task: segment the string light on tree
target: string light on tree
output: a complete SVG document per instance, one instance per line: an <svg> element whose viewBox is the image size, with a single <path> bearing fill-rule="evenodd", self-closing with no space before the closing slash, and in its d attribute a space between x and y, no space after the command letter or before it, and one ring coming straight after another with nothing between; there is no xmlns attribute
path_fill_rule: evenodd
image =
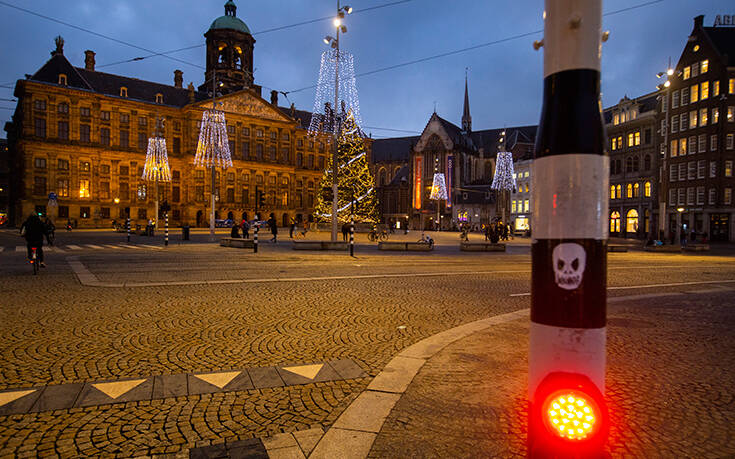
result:
<svg viewBox="0 0 735 459"><path fill-rule="evenodd" d="M232 167L231 152L230 154L225 115L223 111L213 110L208 110L203 113L197 148L194 161L196 166L201 167L219 167L223 168Z"/></svg>
<svg viewBox="0 0 735 459"><path fill-rule="evenodd" d="M351 214L354 210L355 221L366 223L375 223L379 222L377 201L374 180L369 168L368 159L365 149L364 135L357 125L352 112L341 115L344 120L338 142L338 164L340 191L337 202L337 218L340 223L349 222ZM318 221L330 221L332 214L332 184L333 176L332 171L333 165L331 156L319 186L323 192L318 195L315 211Z"/></svg>

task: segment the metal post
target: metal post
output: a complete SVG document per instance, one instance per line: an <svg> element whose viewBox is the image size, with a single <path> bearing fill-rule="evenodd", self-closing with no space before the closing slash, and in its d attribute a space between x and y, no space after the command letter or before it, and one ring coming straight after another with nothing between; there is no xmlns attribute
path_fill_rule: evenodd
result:
<svg viewBox="0 0 735 459"><path fill-rule="evenodd" d="M659 234L663 229L664 239L669 235L669 225L666 224L667 211L668 187L663 186L668 181L667 172L667 168L668 164L667 160L670 152L669 142L670 120L670 108L671 100L670 98L671 86L670 83L665 92L666 104L664 130L664 149L665 153L662 159L662 166L660 174L659 199ZM669 58L669 66L667 69L671 68L671 63ZM658 240L658 235L654 238ZM669 77L667 73L667 82Z"/></svg>
<svg viewBox="0 0 735 459"><path fill-rule="evenodd" d="M529 400L528 457L601 457L609 426L604 398L605 384L607 265L609 159L605 154L605 136L600 109L600 54L602 34L602 0L545 0L543 42L534 44L544 48L544 81L543 102L534 155L534 170L546 171L532 175L533 211L533 230L528 394ZM572 393L582 406L588 405L590 419L593 423L569 429L558 421L559 412L549 408L561 393Z"/></svg>
<svg viewBox="0 0 735 459"><path fill-rule="evenodd" d="M155 186L155 207L154 214L156 218L155 217L154 223L154 227L156 231L159 229L158 221L159 219L159 198L158 177L159 171L157 167L156 171Z"/></svg>
<svg viewBox="0 0 735 459"><path fill-rule="evenodd" d="M168 212L165 212L165 246L168 246L169 242L169 233L168 216Z"/></svg>
<svg viewBox="0 0 735 459"><path fill-rule="evenodd" d="M253 253L258 253L258 238L259 226L259 222L256 221L254 230L253 245Z"/></svg>
<svg viewBox="0 0 735 459"><path fill-rule="evenodd" d="M215 180L216 172L213 164L211 167L211 180L212 184L211 193L211 198L210 221L210 240L214 240L215 234L215 189L216 183L215 185Z"/></svg>
<svg viewBox="0 0 735 459"><path fill-rule="evenodd" d="M127 232L127 241L129 244L130 240L130 217L128 216L126 220Z"/></svg>
<svg viewBox="0 0 735 459"><path fill-rule="evenodd" d="M350 241L349 239L350 247L350 256L354 258L354 217L351 217L350 228Z"/></svg>
<svg viewBox="0 0 735 459"><path fill-rule="evenodd" d="M332 193L332 225L331 238L332 242L337 242L338 220L338 139L339 134L338 113L339 73L339 60L340 50L339 45L340 27L337 26L336 34L335 72L335 93L333 109L333 121L334 125L333 142L333 153L332 176L333 180ZM340 9L340 1L337 0L337 8L338 14Z"/></svg>

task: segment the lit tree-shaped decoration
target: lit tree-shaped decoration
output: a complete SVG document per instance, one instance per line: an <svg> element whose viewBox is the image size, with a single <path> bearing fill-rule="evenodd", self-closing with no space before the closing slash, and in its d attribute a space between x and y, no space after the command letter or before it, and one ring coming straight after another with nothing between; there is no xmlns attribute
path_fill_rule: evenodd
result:
<svg viewBox="0 0 735 459"><path fill-rule="evenodd" d="M503 215L503 223L508 225L507 210L508 206L506 201L509 200L510 195L509 191L515 189L517 185L514 174L513 161L512 153L505 151L505 131L502 131L501 136L499 141L500 145L500 150L497 154L496 161L496 167L491 189L499 190L503 201L502 205Z"/></svg>
<svg viewBox="0 0 735 459"><path fill-rule="evenodd" d="M338 168L340 180L340 191L337 202L338 211L337 216L339 223L349 222L353 214L356 222L373 223L379 222L376 190L372 173L370 172L363 134L357 125L351 112L347 112L338 141ZM330 158L320 184L322 192L318 197L315 211L318 221L330 221L332 216L332 172L333 162Z"/></svg>
<svg viewBox="0 0 735 459"><path fill-rule="evenodd" d="M429 199L436 200L446 200L448 196L446 188L445 177L443 173L439 173L435 173L433 178L433 182Z"/></svg>
<svg viewBox="0 0 735 459"><path fill-rule="evenodd" d="M340 106L345 105L344 111L352 113L356 126L361 127L359 103L355 80L354 59L352 53L331 49L322 53L320 69L313 112L308 132L311 136L321 132L335 133L338 127L334 120L332 104L335 99L340 100ZM339 87L337 87L337 70L339 74ZM336 93L339 98L334 98Z"/></svg>
<svg viewBox="0 0 735 459"><path fill-rule="evenodd" d="M155 181L155 208L154 212L156 229L158 226L159 198L158 181L171 182L171 177L165 138L161 137L159 130L163 128L164 119L158 119L156 127L156 135L148 139L148 145L142 178L147 181Z"/></svg>
<svg viewBox="0 0 735 459"><path fill-rule="evenodd" d="M227 127L224 112L214 109L203 112L200 132L194 162L197 167L210 167L212 177L211 188L210 231L210 236L214 238L215 195L216 185L215 174L215 168L220 167L225 170L228 167L232 167L232 162L227 132Z"/></svg>

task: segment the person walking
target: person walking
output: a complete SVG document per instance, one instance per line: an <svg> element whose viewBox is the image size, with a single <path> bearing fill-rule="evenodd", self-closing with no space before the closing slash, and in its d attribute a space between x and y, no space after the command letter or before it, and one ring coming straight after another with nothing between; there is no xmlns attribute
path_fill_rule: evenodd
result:
<svg viewBox="0 0 735 459"><path fill-rule="evenodd" d="M293 234L295 230L296 225L296 221L294 217L290 217L289 224L289 238L293 239Z"/></svg>
<svg viewBox="0 0 735 459"><path fill-rule="evenodd" d="M346 242L347 242L348 237L350 229L350 225L349 222L345 222L342 226L341 229L343 237L343 241Z"/></svg>
<svg viewBox="0 0 735 459"><path fill-rule="evenodd" d="M267 223L270 228L271 232L273 236L270 240L270 242L277 243L277 231L278 233L276 219L274 213L271 213Z"/></svg>
<svg viewBox="0 0 735 459"><path fill-rule="evenodd" d="M36 213L32 213L21 226L20 231L21 235L26 239L27 245L27 251L28 259L32 261L32 249L36 247L36 255L41 267L45 268L43 249L43 243L44 235L48 241L48 233L44 224Z"/></svg>
<svg viewBox="0 0 735 459"><path fill-rule="evenodd" d="M687 232L685 227L682 227L680 237L680 244L682 248L686 247L687 245Z"/></svg>
<svg viewBox="0 0 735 459"><path fill-rule="evenodd" d="M243 234L243 238L248 239L249 237L249 231L250 225L247 220L243 219L242 223L241 225Z"/></svg>

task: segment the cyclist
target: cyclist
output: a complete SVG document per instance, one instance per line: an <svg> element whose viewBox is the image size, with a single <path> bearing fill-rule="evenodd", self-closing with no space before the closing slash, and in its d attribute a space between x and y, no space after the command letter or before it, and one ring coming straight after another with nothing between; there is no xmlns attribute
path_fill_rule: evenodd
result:
<svg viewBox="0 0 735 459"><path fill-rule="evenodd" d="M48 241L48 232L46 227L37 214L33 212L22 225L20 231L26 240L27 242L27 249L29 261L32 259L32 249L36 247L36 255L41 267L45 267L43 251L43 241L44 235Z"/></svg>
<svg viewBox="0 0 735 459"><path fill-rule="evenodd" d="M46 237L49 244L49 245L53 246L53 244L55 237L55 226L48 216L46 216L44 222L43 222L45 227L46 233Z"/></svg>

